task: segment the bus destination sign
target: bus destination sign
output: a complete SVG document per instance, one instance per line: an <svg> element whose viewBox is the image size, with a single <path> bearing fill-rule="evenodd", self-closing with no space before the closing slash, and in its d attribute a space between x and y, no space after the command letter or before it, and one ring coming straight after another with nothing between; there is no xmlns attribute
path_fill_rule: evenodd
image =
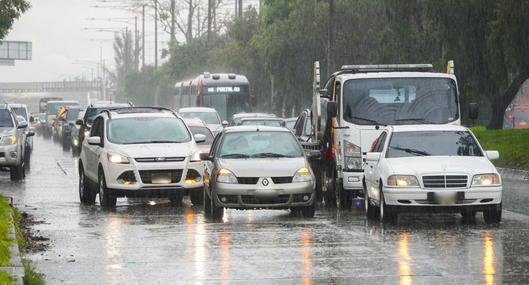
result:
<svg viewBox="0 0 529 285"><path fill-rule="evenodd" d="M241 87L237 86L217 86L215 87L208 87L208 93L236 93L241 92Z"/></svg>

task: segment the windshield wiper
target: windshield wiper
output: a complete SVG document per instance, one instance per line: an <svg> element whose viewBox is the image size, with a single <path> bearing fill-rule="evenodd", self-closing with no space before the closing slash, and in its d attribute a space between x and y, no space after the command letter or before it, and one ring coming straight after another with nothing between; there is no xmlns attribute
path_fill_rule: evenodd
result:
<svg viewBox="0 0 529 285"><path fill-rule="evenodd" d="M353 119L361 120L372 123L373 124L381 126L386 126L388 125L379 122L375 120L361 117L353 116L349 117Z"/></svg>
<svg viewBox="0 0 529 285"><path fill-rule="evenodd" d="M251 156L244 154L232 153L234 154L230 154L222 155L221 158L248 158Z"/></svg>
<svg viewBox="0 0 529 285"><path fill-rule="evenodd" d="M432 155L427 152L419 150L407 148L400 147L396 146L398 147L391 147L389 148L394 149L406 152L407 153L414 154L418 156L428 156Z"/></svg>
<svg viewBox="0 0 529 285"><path fill-rule="evenodd" d="M252 157L261 158L279 158L290 157L292 156L282 155L284 154L274 153L269 152L267 153L259 153L252 155Z"/></svg>
<svg viewBox="0 0 529 285"><path fill-rule="evenodd" d="M429 124L436 124L436 123L429 121L424 118L401 118L394 120L398 122L401 121L410 121L421 122Z"/></svg>

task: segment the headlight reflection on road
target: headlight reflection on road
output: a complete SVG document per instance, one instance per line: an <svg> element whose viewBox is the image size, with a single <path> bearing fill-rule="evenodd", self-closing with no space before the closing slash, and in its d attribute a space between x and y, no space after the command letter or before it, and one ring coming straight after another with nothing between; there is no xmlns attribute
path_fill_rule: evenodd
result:
<svg viewBox="0 0 529 285"><path fill-rule="evenodd" d="M409 253L409 237L408 233L404 233L400 235L398 246L398 251L399 255L398 256L399 267L400 283L402 285L412 285L412 272L411 265L413 261Z"/></svg>
<svg viewBox="0 0 529 285"><path fill-rule="evenodd" d="M488 285L496 284L495 281L495 258L494 245L493 238L490 232L486 232L483 241L483 272L485 280L485 284Z"/></svg>
<svg viewBox="0 0 529 285"><path fill-rule="evenodd" d="M231 272L230 265L231 267L230 260L230 233L228 232L224 232L220 234L220 257L221 263L220 267L221 273L221 283L222 285L226 285L230 284L229 280L230 278Z"/></svg>
<svg viewBox="0 0 529 285"><path fill-rule="evenodd" d="M300 240L301 242L301 268L302 278L301 285L313 285L312 276L313 272L312 271L313 266L312 265L312 234L308 230L304 230L301 234Z"/></svg>

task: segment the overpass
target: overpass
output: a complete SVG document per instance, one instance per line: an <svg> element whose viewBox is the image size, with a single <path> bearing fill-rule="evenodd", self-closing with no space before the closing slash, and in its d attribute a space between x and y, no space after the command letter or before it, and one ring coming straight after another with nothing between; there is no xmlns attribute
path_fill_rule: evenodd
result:
<svg viewBox="0 0 529 285"><path fill-rule="evenodd" d="M66 81L44 82L20 82L4 83L0 83L0 94L27 93L56 93L79 92L102 91L102 81L98 80L94 80L92 81Z"/></svg>

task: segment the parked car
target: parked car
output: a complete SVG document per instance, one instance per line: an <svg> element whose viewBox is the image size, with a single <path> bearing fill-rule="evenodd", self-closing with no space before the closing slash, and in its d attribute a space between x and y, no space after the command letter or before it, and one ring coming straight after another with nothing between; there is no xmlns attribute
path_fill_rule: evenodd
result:
<svg viewBox="0 0 529 285"><path fill-rule="evenodd" d="M234 114L232 117L229 125L232 126L240 125L240 121L245 118L276 118L277 116L273 114L265 113L237 113L239 114Z"/></svg>
<svg viewBox="0 0 529 285"><path fill-rule="evenodd" d="M222 129L228 125L228 122L222 121L219 115L216 110L212 108L202 107L190 107L186 108L182 108L177 112L185 119L199 119L203 121L214 134L216 134L222 130Z"/></svg>
<svg viewBox="0 0 529 285"><path fill-rule="evenodd" d="M496 169L490 161L499 158L498 151L484 151L470 130L462 126L450 125L391 126L384 131L373 144L366 157L365 178L364 184L366 213L369 218L378 218L382 221L394 219L400 212L413 211L445 211L461 213L465 219L473 218L477 211L482 211L486 223L499 223L501 219L502 203L502 180Z"/></svg>
<svg viewBox="0 0 529 285"><path fill-rule="evenodd" d="M277 127L269 127L241 126L226 128L216 137L209 154L201 154L201 158L206 161L204 201L204 210L207 215L216 219L222 218L224 208L247 209L260 209L264 208L300 210L305 217L313 217L315 209L314 201L315 185L315 179L302 148L292 133L285 128Z"/></svg>
<svg viewBox="0 0 529 285"><path fill-rule="evenodd" d="M181 117L170 110L161 108L131 108L112 109L104 111L94 119L89 137L83 143L79 161L79 194L81 202L87 204L93 204L98 194L101 207L115 207L118 197L141 197L168 198L175 206L180 203L185 193L189 191L203 191L203 164L199 156L200 152L196 144L205 141L205 136L198 134L193 137Z"/></svg>
<svg viewBox="0 0 529 285"><path fill-rule="evenodd" d="M284 120L281 118L243 118L239 121L238 125L243 126L267 126L280 127L284 127L285 125Z"/></svg>
<svg viewBox="0 0 529 285"><path fill-rule="evenodd" d="M23 119L19 121L16 114L7 103L3 105L0 105L0 170L6 170L10 172L10 179L13 181L21 180L25 178L25 169L26 156L30 154L27 148L26 137L30 137L34 135L33 131L27 131L28 125Z"/></svg>

